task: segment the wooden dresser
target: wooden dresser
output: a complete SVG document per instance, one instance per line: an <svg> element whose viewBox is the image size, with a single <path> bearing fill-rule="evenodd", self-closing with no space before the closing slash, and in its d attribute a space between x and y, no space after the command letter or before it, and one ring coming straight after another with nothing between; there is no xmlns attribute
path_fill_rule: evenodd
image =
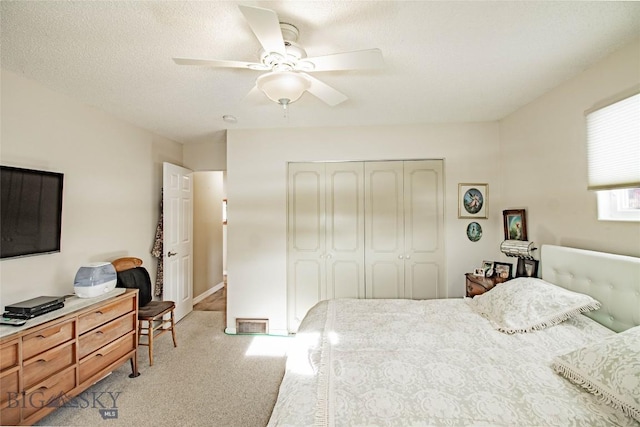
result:
<svg viewBox="0 0 640 427"><path fill-rule="evenodd" d="M130 360L133 376L137 376L137 327L138 291L117 289L116 295L94 303L90 300L78 301L82 308L65 307L66 314L51 320L33 319L13 333L4 333L0 343L0 425L31 425L92 385L126 362ZM26 326L32 322L40 322L34 326ZM54 312L43 316L53 317ZM64 400L56 404L56 399Z"/></svg>

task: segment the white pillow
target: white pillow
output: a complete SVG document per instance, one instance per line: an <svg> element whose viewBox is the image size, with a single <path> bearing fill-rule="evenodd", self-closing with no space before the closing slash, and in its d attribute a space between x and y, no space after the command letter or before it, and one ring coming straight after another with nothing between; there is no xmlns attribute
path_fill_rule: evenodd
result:
<svg viewBox="0 0 640 427"><path fill-rule="evenodd" d="M640 422L640 325L623 332L603 339L595 343L555 358L553 362L553 369L564 377L586 389L590 392L601 397L604 401Z"/></svg>
<svg viewBox="0 0 640 427"><path fill-rule="evenodd" d="M511 333L531 332L553 326L581 313L599 309L601 303L587 295L570 291L537 278L521 277L499 284L487 292L472 299L465 299L474 311L488 319L496 329L502 332Z"/></svg>

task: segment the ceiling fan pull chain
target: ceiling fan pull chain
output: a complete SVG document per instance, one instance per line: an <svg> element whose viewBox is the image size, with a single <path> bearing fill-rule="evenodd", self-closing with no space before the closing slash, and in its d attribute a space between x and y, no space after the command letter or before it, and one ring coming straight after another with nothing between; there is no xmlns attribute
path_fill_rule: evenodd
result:
<svg viewBox="0 0 640 427"><path fill-rule="evenodd" d="M288 122L289 117L288 113L288 109L289 99L283 98L284 99L280 99L279 102L283 107L283 116Z"/></svg>

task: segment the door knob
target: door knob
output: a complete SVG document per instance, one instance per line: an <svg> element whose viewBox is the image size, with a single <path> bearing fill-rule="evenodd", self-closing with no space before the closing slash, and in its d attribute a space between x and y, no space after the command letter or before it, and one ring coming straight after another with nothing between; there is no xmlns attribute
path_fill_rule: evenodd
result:
<svg viewBox="0 0 640 427"><path fill-rule="evenodd" d="M400 255L399 254L398 259L403 259L403 257L404 256Z"/></svg>
<svg viewBox="0 0 640 427"><path fill-rule="evenodd" d="M177 252L173 252L169 251L167 255L169 257L177 255Z"/></svg>
<svg viewBox="0 0 640 427"><path fill-rule="evenodd" d="M407 256L404 258L409 259L411 258L411 255L405 255Z"/></svg>

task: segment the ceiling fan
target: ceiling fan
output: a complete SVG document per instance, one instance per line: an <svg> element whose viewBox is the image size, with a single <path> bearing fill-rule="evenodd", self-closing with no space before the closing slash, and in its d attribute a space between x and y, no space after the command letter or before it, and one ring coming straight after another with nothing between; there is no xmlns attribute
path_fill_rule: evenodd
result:
<svg viewBox="0 0 640 427"><path fill-rule="evenodd" d="M287 106L300 98L306 90L329 105L334 106L346 100L346 95L308 74L312 72L370 69L380 68L385 64L380 49L370 49L308 58L305 51L297 42L299 31L294 25L280 22L276 13L272 10L256 7L240 5L240 9L263 49L260 56L260 62L248 62L224 60L173 58L175 64L214 67L239 68L268 72L259 76L252 91L260 90L271 100L281 105L286 110Z"/></svg>

